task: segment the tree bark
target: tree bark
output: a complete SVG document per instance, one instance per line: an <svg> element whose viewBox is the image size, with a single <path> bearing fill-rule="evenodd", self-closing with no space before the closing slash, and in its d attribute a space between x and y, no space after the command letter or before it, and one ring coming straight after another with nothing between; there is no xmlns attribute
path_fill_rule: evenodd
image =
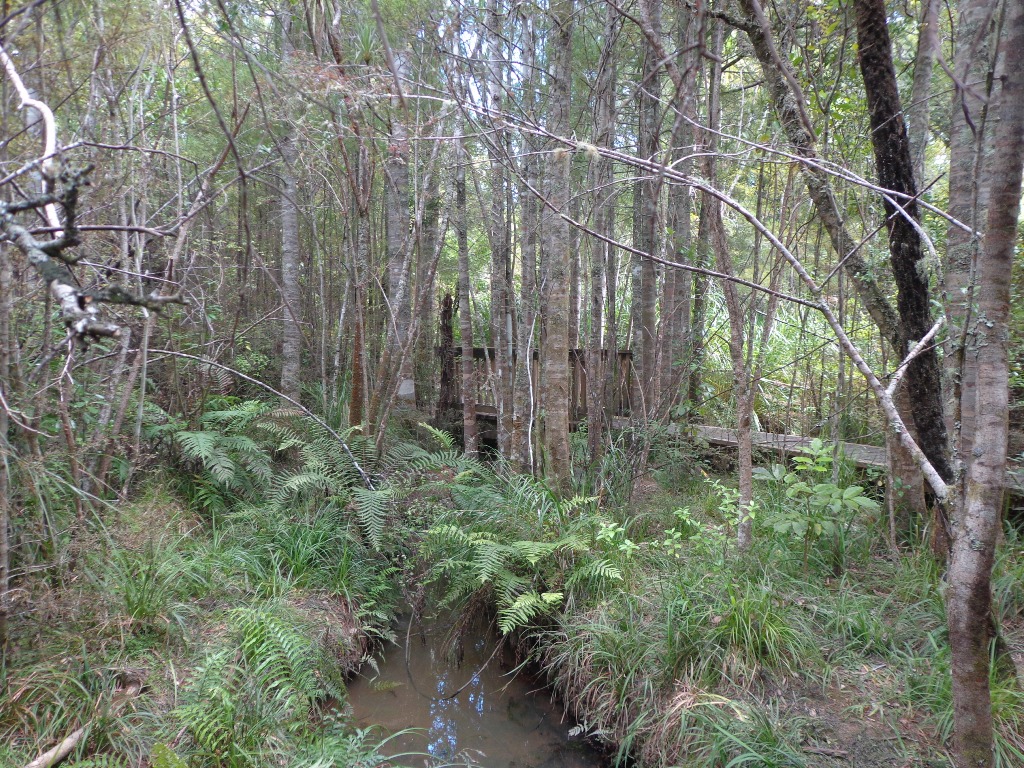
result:
<svg viewBox="0 0 1024 768"><path fill-rule="evenodd" d="M416 396L417 408L431 415L437 406L438 391L434 386L436 328L434 320L435 314L435 272L432 265L439 238L441 199L439 188L440 173L435 172L430 174L425 194L423 224L417 257L417 276L415 288L415 303L419 310L419 332L416 338L415 370Z"/></svg>
<svg viewBox="0 0 1024 768"><path fill-rule="evenodd" d="M986 768L993 764L993 732L989 677L993 625L991 615L991 577L1001 517L1008 431L1010 286L1020 207L1024 150L1024 51L1024 9L1019 2L1009 2L1005 5L1000 53L1002 60L989 106L993 127L991 147L986 151L983 182L988 189L985 233L978 256L977 311L968 341L968 364L976 370L976 407L977 432L985 438L974 442L961 509L954 511L953 524L954 535L947 590L947 613L952 656L955 749L958 768Z"/></svg>
<svg viewBox="0 0 1024 768"><path fill-rule="evenodd" d="M388 278L387 345L386 356L392 370L382 371L376 383L375 399L382 392L388 392L394 385L389 377L398 376L397 398L406 403L415 402L416 396L411 355L401 355L401 350L408 344L411 319L411 266L413 250L410 243L409 129L397 95L392 98L391 133L387 159L384 165L386 183L386 243ZM397 71L405 75L407 56L399 53L395 57Z"/></svg>
<svg viewBox="0 0 1024 768"><path fill-rule="evenodd" d="M939 34L939 10L941 5L939 0L921 0L921 20L919 26L917 54L914 63L914 73L910 101L906 111L910 144L916 184L918 189L925 189L925 155L930 133L930 109L932 76L936 59L940 49Z"/></svg>
<svg viewBox="0 0 1024 768"><path fill-rule="evenodd" d="M474 370L472 316L471 312L467 208L466 195L466 166L469 160L462 136L462 125L457 120L455 137L457 153L455 192L455 211L458 257L459 319L461 340L462 400L464 451L470 457L478 455L478 449Z"/></svg>
<svg viewBox="0 0 1024 768"><path fill-rule="evenodd" d="M909 139L903 117L886 17L885 0L856 0L855 4L861 68L870 116L871 133L879 185L898 194L883 198L892 271L897 285L899 324L899 357L903 356L931 329L932 323L927 277L921 271L924 249L920 233L920 217L916 199L917 189ZM949 456L943 410L941 377L937 353L933 345L914 358L905 377L920 446L942 478L948 482L953 475Z"/></svg>
<svg viewBox="0 0 1024 768"><path fill-rule="evenodd" d="M634 255L634 259L639 259L639 268L634 268L634 302L639 304L639 311L634 310L634 338L640 343L636 346L641 399L646 417L652 417L658 389L656 357L657 353L656 337L657 275L654 259ZM657 161L660 150L660 117L659 112L662 64L654 45L649 41L645 41L640 85L638 91L638 154L644 160ZM659 226L659 197L662 184L660 175L646 174L638 181L634 194L634 241L636 248L647 254L657 255ZM661 36L661 0L642 0L641 7L645 22L655 37Z"/></svg>
<svg viewBox="0 0 1024 768"><path fill-rule="evenodd" d="M976 261L979 251L984 212L987 208L987 188L981 181L983 144L989 110L991 79L995 58L995 32L997 0L962 0L959 7L954 64L955 86L951 112L948 213L971 229L967 232L951 223L947 230L945 259L943 267L948 324L944 366L947 382L951 387L954 406L946 416L948 428L953 435L954 450L965 465L973 449L976 405L974 367L965 364L967 326L972 321L976 286Z"/></svg>
<svg viewBox="0 0 1024 768"><path fill-rule="evenodd" d="M688 364L690 344L693 275L685 270L667 269L664 278L662 313L663 317L662 345L661 386L667 405L672 406ZM691 173L694 138L691 120L696 118L695 82L699 64L697 38L699 20L695 14L679 12L676 23L676 41L678 50L682 51L679 62L683 75L683 87L676 89L673 106L676 113L676 124L673 130L672 154L675 166L684 174ZM671 234L670 258L678 263L689 264L692 260L692 206L689 188L675 183L668 190L668 223Z"/></svg>
<svg viewBox="0 0 1024 768"><path fill-rule="evenodd" d="M556 144L547 154L546 198L557 213L545 208L544 221L543 273L546 283L544 294L545 342L541 351L540 385L544 418L542 433L544 475L557 492L568 495L571 491L571 459L569 451L569 342L568 337L569 289L569 224L561 214L567 214L570 194L570 153ZM548 130L555 136L569 135L572 61L573 0L554 0L550 10L552 26L550 43L553 68L550 81Z"/></svg>
<svg viewBox="0 0 1024 768"><path fill-rule="evenodd" d="M520 191L521 203L520 263L521 275L521 301L517 335L513 400L512 460L521 472L531 474L535 471L533 430L535 417L533 352L535 348L536 326L538 317L537 250L539 238L540 213L539 202L529 189L539 190L538 160L535 156L536 141L527 134L523 138L525 155L522 161L524 184ZM523 109L530 115L536 106L536 81L534 20L524 14L521 21L523 28Z"/></svg>
<svg viewBox="0 0 1024 768"><path fill-rule="evenodd" d="M298 154L295 143L291 112L286 98L284 119L282 123L279 150L282 160L280 200L279 205L281 228L281 291L284 308L282 328L282 362L280 388L282 393L295 400L301 399L301 359L302 337L301 321L300 252L301 247L299 229L298 190L296 179ZM290 37L291 25L291 8L285 5L280 14L281 22L282 69L287 71L291 63L293 47Z"/></svg>
<svg viewBox="0 0 1024 768"><path fill-rule="evenodd" d="M500 454L507 459L511 456L511 433L513 424L512 339L512 294L509 243L505 214L506 188L507 133L500 124L495 124L488 143L490 178L489 238L491 250L491 333L494 350L494 364L497 419L497 441ZM488 106L496 114L500 114L503 108L504 85L502 81L505 57L501 33L502 19L497 0L489 0L486 36L488 44L487 88Z"/></svg>
<svg viewBox="0 0 1024 768"><path fill-rule="evenodd" d="M607 271L612 246L607 241L595 239L591 249L590 323L587 362L587 406L588 452L591 469L596 471L603 452L605 425L605 410L608 371L617 370L617 350L612 346L605 351L603 328L606 301L613 304L614 296L606 294L608 288ZM595 114L595 144L600 147L613 146L614 138L616 66L615 47L620 27L620 17L611 5L606 5L603 47L594 94ZM614 239L614 200L612 186L614 169L610 160L600 154L591 160L589 175L593 198L594 224L596 230L610 239Z"/></svg>

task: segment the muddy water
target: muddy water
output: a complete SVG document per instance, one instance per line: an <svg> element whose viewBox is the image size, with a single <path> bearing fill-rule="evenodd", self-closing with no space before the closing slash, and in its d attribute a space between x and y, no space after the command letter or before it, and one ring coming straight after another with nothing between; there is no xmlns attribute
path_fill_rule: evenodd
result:
<svg viewBox="0 0 1024 768"><path fill-rule="evenodd" d="M380 665L380 674L374 678L372 669L349 685L349 701L358 727L378 725L389 733L413 727L417 732L399 737L389 744L388 753L415 752L433 757L403 758L401 762L412 766L428 763L467 763L488 768L598 768L603 762L577 738L568 736L572 725L550 701L548 692L541 690L523 674L512 676L494 653L493 638L467 640L462 665L449 664L443 649L447 627L440 622L422 629L418 625L407 636L407 624L398 630L399 645L390 647ZM409 636L407 660L405 637Z"/></svg>

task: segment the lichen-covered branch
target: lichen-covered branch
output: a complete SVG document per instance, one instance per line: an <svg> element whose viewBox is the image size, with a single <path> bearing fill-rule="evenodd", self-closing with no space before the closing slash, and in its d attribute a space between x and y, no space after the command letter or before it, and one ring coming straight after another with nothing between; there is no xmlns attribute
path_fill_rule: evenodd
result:
<svg viewBox="0 0 1024 768"><path fill-rule="evenodd" d="M44 194L32 200L8 204L0 202L0 233L24 254L49 291L71 336L81 341L103 337L116 337L120 335L120 326L101 317L100 304L132 305L157 310L170 303L185 303L179 294L165 296L155 292L148 295L135 294L115 285L100 288L86 289L79 286L68 268L81 257L69 250L80 244L75 221L79 187L87 185L88 169L75 172L65 172L60 176L65 189L61 195ZM54 240L37 240L30 231L16 220L16 214L45 207L56 203L60 204L66 214L62 234Z"/></svg>

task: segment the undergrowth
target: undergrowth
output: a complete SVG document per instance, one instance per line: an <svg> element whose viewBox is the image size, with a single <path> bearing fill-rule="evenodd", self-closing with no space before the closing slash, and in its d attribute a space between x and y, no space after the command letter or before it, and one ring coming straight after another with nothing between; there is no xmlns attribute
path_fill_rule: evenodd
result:
<svg viewBox="0 0 1024 768"><path fill-rule="evenodd" d="M447 478L448 504L434 519L419 549L423 570L440 602L468 610L493 609L498 629L529 650L586 734L614 746L616 760L644 766L714 766L947 765L952 716L941 573L925 552L890 553L878 504L847 466L833 472L829 447L815 445L804 461L763 473L755 504L755 546L750 553L738 553L733 542L737 516L734 491L698 470L688 481L675 472L671 492L656 488L626 504L602 504L594 497L559 501L542 483L495 469L475 468ZM1022 695L1014 678L993 677L998 766L1024 765ZM1018 639L1024 602L1020 578L1024 565L1016 538L1008 537L995 576L997 613L1012 646Z"/></svg>
<svg viewBox="0 0 1024 768"><path fill-rule="evenodd" d="M392 441L382 456L356 433L343 435L374 485L368 489L334 438L291 411L267 404L226 401L204 416L199 430L166 429L179 471L130 507L83 532L76 564L31 582L33 610L15 629L0 720L0 762L18 765L79 728L86 732L68 765L151 765L158 768L383 765L379 736L343 722L344 676L389 637L397 604L454 612L453 640L482 616L541 669L579 724L575 731L611 746L617 762L640 766L946 766L952 710L941 570L923 549L893 555L872 489L820 445L802 461L760 473L754 509L755 546L746 554L736 551L737 492L701 471L672 471L670 486L588 484L597 492L564 499L539 481L462 455L449 435L423 426L417 440ZM1011 530L1000 551L994 581L995 615L1010 649L1020 648L1024 600L1022 547ZM1024 764L1024 699L1016 680L1003 674L992 677L999 768ZM624 449L606 457L609 472L630 458ZM167 482L184 505L167 502Z"/></svg>
<svg viewBox="0 0 1024 768"><path fill-rule="evenodd" d="M200 430L184 430L177 424L159 428L179 471L153 481L132 505L105 509L76 531L77 559L25 584L31 609L16 623L3 670L4 695L0 705L0 765L24 765L41 752L72 735L77 742L65 764L72 767L241 768L395 764L380 752L383 735L356 729L338 715L345 701L344 677L370 655L375 643L389 637L397 596L393 569L378 551L387 509L358 490L359 476L334 439L295 412L258 402L225 400L204 415Z"/></svg>

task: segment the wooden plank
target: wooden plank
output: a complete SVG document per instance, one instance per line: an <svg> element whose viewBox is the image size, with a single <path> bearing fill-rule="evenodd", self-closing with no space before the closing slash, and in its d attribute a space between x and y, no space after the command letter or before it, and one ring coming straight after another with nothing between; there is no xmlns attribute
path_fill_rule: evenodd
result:
<svg viewBox="0 0 1024 768"><path fill-rule="evenodd" d="M752 441L755 448L763 450L773 450L787 454L797 453L810 444L812 438L774 433L752 432ZM881 447L842 442L841 447L845 458L856 466L864 468L886 468L886 450ZM711 445L727 447L737 447L737 429L698 425L691 428L693 435ZM1007 471L1004 488L1012 495L1024 497L1024 468L1013 467ZM623 418L617 418L612 421L615 428L628 427L629 421ZM670 425L666 428L670 434L680 434L680 425Z"/></svg>
<svg viewBox="0 0 1024 768"><path fill-rule="evenodd" d="M754 431L752 435L752 441L755 448L773 450L785 453L797 453L810 446L812 438ZM877 467L881 468L886 466L886 453L885 448L842 442L840 448L846 459L859 467ZM696 436L711 444L734 447L738 445L736 429L706 426L695 426Z"/></svg>

